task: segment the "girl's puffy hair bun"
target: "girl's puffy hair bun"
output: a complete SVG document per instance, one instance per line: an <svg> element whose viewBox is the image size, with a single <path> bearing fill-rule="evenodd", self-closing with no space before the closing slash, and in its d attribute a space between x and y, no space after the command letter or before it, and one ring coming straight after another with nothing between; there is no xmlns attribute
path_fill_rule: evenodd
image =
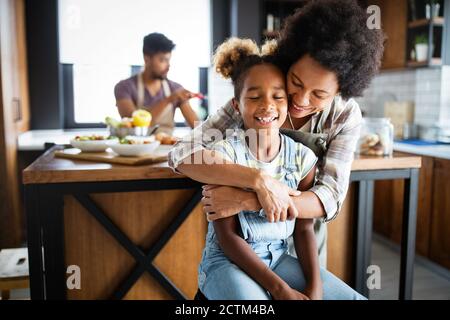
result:
<svg viewBox="0 0 450 320"><path fill-rule="evenodd" d="M249 39L243 39L232 37L227 40L223 43L217 48L213 58L213 62L216 72L222 75L225 79L232 78L233 80L233 73L237 68L242 61L251 56L260 56L261 54L258 46L253 40Z"/></svg>
<svg viewBox="0 0 450 320"><path fill-rule="evenodd" d="M269 40L266 40L264 44L262 45L261 50L261 56L274 56L276 53L278 48L278 44L277 40L273 39Z"/></svg>

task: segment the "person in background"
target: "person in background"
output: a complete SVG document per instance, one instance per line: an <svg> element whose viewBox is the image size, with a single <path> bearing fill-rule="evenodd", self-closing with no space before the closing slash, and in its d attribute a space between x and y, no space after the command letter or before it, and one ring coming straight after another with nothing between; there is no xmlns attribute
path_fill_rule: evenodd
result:
<svg viewBox="0 0 450 320"><path fill-rule="evenodd" d="M174 119L175 108L179 107L188 125L193 128L195 123L199 119L189 103L189 99L195 97L195 94L185 89L179 84L166 78L170 68L171 53L176 45L164 35L160 33L151 33L144 37L143 44L143 51L145 67L144 71L127 79L123 80L116 84L114 92L119 113L121 117L131 117L132 113L137 109L145 109L152 113L152 125L159 124L160 128L159 130L170 134L175 126Z"/></svg>

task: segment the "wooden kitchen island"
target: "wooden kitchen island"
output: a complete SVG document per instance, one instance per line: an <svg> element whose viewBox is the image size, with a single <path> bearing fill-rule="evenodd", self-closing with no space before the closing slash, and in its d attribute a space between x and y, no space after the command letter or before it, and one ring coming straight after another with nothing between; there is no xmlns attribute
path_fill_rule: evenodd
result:
<svg viewBox="0 0 450 320"><path fill-rule="evenodd" d="M141 166L115 165L55 158L52 154L61 146L54 146L22 172L25 194L30 271L31 299L192 299L197 289L197 268L205 241L207 223L199 203L201 196L201 184L173 172L165 163ZM412 262L414 258L415 216L417 193L417 173L420 167L420 157L395 157L389 158L359 158L354 161L352 171L352 186L339 218L329 224L328 253L328 268L363 293L362 283L366 276L365 271L370 258L373 181L381 179L405 179L409 206L405 206L402 252L402 284L407 299L412 279ZM78 271L80 276L78 285L75 277Z"/></svg>

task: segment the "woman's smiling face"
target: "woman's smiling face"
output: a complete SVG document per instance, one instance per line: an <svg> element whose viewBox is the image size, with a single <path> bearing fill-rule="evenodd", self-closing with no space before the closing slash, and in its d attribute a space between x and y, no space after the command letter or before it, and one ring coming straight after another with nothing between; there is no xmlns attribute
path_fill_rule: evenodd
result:
<svg viewBox="0 0 450 320"><path fill-rule="evenodd" d="M233 104L236 110L240 112L246 129L266 129L268 130L279 129L285 121L287 114L287 98L285 86L285 77L281 71L273 65L269 64L260 64L250 68L245 76L245 78L239 99L233 99Z"/></svg>
<svg viewBox="0 0 450 320"><path fill-rule="evenodd" d="M290 115L294 118L303 118L321 111L331 104L339 89L338 80L335 73L324 68L309 55L305 55L290 67L287 76L287 89L290 100L289 109Z"/></svg>

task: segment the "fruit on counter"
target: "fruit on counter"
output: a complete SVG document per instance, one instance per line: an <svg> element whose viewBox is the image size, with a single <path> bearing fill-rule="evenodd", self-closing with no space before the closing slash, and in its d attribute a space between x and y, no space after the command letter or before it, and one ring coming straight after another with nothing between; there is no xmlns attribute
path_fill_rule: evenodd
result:
<svg viewBox="0 0 450 320"><path fill-rule="evenodd" d="M106 124L110 127L117 129L118 128L129 128L133 127L133 120L134 119L125 117L120 120L120 121L108 116L105 119L105 124Z"/></svg>
<svg viewBox="0 0 450 320"><path fill-rule="evenodd" d="M172 145L176 143L178 139L163 132L162 132L155 134L155 139L159 141L160 141L161 144L166 145Z"/></svg>
<svg viewBox="0 0 450 320"><path fill-rule="evenodd" d="M112 128L116 129L123 128L144 127L148 127L150 123L151 121L151 115L150 117L150 121L149 123L148 120L143 121L145 122L139 122L142 120L137 118L137 115L136 118L123 117L120 121L115 119L111 117L106 117L104 123L105 121L105 124ZM148 125L146 123L148 122Z"/></svg>
<svg viewBox="0 0 450 320"><path fill-rule="evenodd" d="M121 144L149 144L153 142L154 142L154 140L148 139L135 139L127 138L123 138L119 140L120 145Z"/></svg>
<svg viewBox="0 0 450 320"><path fill-rule="evenodd" d="M145 110L141 109L137 110L135 110L132 114L132 121L134 126L139 127L149 127L152 119L152 117L151 113Z"/></svg>
<svg viewBox="0 0 450 320"><path fill-rule="evenodd" d="M109 140L116 139L116 137L108 136L110 137L105 137L101 135L97 135L93 134L94 135L86 136L76 136L74 139L74 140L79 141L94 141Z"/></svg>
<svg viewBox="0 0 450 320"><path fill-rule="evenodd" d="M121 122L111 117L107 116L105 119L105 123L109 126L114 128L118 128L120 126Z"/></svg>
<svg viewBox="0 0 450 320"><path fill-rule="evenodd" d="M119 123L119 128L132 128L133 126L133 119L131 118L124 117L123 119L122 117L120 124Z"/></svg>

